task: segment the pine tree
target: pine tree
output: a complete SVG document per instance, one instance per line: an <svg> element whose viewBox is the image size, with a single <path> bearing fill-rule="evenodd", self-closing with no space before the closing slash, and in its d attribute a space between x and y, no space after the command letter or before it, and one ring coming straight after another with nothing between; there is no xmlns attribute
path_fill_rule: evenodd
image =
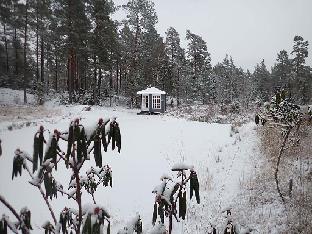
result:
<svg viewBox="0 0 312 234"><path fill-rule="evenodd" d="M308 102L311 96L310 92L309 92L311 85L310 75L310 71L309 68L305 66L305 61L308 56L308 48L309 44L308 41L304 41L304 39L300 36L295 36L294 38L294 42L293 49L291 53L294 57L292 60L293 70L295 74L295 81L296 87L294 93L295 91L295 97L300 103L304 104Z"/></svg>
<svg viewBox="0 0 312 234"><path fill-rule="evenodd" d="M188 41L187 57L188 57L189 64L191 68L191 73L190 75L192 91L192 99L195 100L201 96L204 103L205 101L206 93L209 92L209 88L205 85L210 82L206 82L203 80L209 80L209 76L211 71L211 63L210 65L211 60L209 52L207 50L207 45L205 41L199 36L190 32L188 29L186 33L186 38ZM202 87L201 84L206 84Z"/></svg>
<svg viewBox="0 0 312 234"><path fill-rule="evenodd" d="M240 71L237 69L232 58L227 55L226 56L222 63L218 63L214 68L214 73L215 73L217 77L218 89L218 99L221 103L225 104L229 104L234 102L237 99L238 95L238 80Z"/></svg>
<svg viewBox="0 0 312 234"><path fill-rule="evenodd" d="M270 74L265 65L264 60L262 60L261 63L256 65L255 70L253 74L254 81L256 84L258 96L262 101L268 101L271 92L270 81Z"/></svg>
<svg viewBox="0 0 312 234"><path fill-rule="evenodd" d="M50 64L50 60L45 58L48 53L49 53L47 48L51 48L49 38L51 33L48 29L51 22L51 0L45 0L41 1L38 0L34 1L30 1L30 10L32 11L30 15L30 25L32 30L35 31L36 43L36 47L35 51L36 55L36 70L35 74L36 78L36 89L38 98L38 102L40 105L44 103L45 80L45 64ZM40 66L39 63L39 58L40 60Z"/></svg>
<svg viewBox="0 0 312 234"><path fill-rule="evenodd" d="M185 53L180 44L180 37L177 31L172 27L171 27L167 30L166 35L166 54L169 60L170 72L171 70L171 76L167 78L170 79L174 93L177 99L177 105L181 104L180 103L181 92L182 86L181 77L182 79L182 67L185 62Z"/></svg>
<svg viewBox="0 0 312 234"><path fill-rule="evenodd" d="M90 19L87 15L87 0L56 0L60 7L57 12L60 18L61 32L62 32L61 37L65 38L64 43L64 49L66 54L65 58L67 59L67 85L69 93L69 102L75 101L74 93L78 92L81 86L81 75L85 75L85 71L87 64L85 64L88 58L89 53L88 48L88 43L90 27Z"/></svg>
<svg viewBox="0 0 312 234"><path fill-rule="evenodd" d="M91 41L91 46L93 57L94 70L93 91L93 96L96 101L101 93L101 89L103 77L103 74L108 74L109 79L108 80L104 87L108 87L106 90L106 94L109 95L110 91L113 91L113 66L117 59L117 49L118 45L117 34L117 28L115 22L112 21L111 16L115 9L114 5L112 1L100 0L94 0L91 4L91 16L95 24Z"/></svg>
<svg viewBox="0 0 312 234"><path fill-rule="evenodd" d="M12 0L2 0L0 4L0 22L2 22L3 28L3 37L2 37L4 42L5 56L3 56L3 61L5 61L5 73L8 75L10 67L9 66L9 57L8 46L7 29L12 19L11 13L12 7Z"/></svg>
<svg viewBox="0 0 312 234"><path fill-rule="evenodd" d="M128 42L131 49L132 55L128 66L127 79L127 88L126 93L134 100L135 93L140 87L140 86L144 80L144 58L144 46L147 46L148 42L146 40L144 41L145 36L153 34L153 30L158 19L154 7L154 3L148 0L130 0L125 7L127 14L126 23L128 28L132 35L132 39Z"/></svg>
<svg viewBox="0 0 312 234"><path fill-rule="evenodd" d="M291 86L292 79L291 81L292 73L291 75L292 70L292 66L291 61L289 58L287 51L283 50L278 53L276 62L273 67L272 70L272 79L274 83L274 86L286 88L291 94L292 92L292 84Z"/></svg>

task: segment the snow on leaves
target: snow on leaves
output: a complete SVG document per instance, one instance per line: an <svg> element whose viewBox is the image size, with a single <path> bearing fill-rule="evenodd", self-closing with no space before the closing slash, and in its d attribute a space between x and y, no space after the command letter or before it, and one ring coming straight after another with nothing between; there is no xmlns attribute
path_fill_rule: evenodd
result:
<svg viewBox="0 0 312 234"><path fill-rule="evenodd" d="M83 228L82 233L85 234L98 234L102 233L101 229L102 230L106 220L107 222L107 233L110 233L110 220L109 222L110 215L105 207L97 205L85 205L83 208L83 213L84 217L83 224Z"/></svg>
<svg viewBox="0 0 312 234"><path fill-rule="evenodd" d="M141 234L143 230L142 229L142 222L141 218L139 214L138 214L128 222L127 225L117 232L117 234L133 234L135 231L137 234Z"/></svg>
<svg viewBox="0 0 312 234"><path fill-rule="evenodd" d="M173 218L174 217L178 223L180 218L185 219L186 211L186 186L188 181L190 181L190 189L191 193L190 197L191 199L194 191L198 205L200 203L199 192L199 185L197 175L195 171L193 166L187 165L183 163L179 163L172 166L172 171L177 171L177 178L181 178L181 182L175 182L171 176L165 175L161 176L161 184L155 187L152 192L156 195L155 199L152 223L154 227L151 233L166 233L164 226L165 221L165 217L169 217L169 234L172 230ZM185 171L190 169L190 176L187 178ZM160 222L158 223L156 222L159 216ZM178 212L177 209L177 201L178 203ZM176 216L179 215L179 218Z"/></svg>
<svg viewBox="0 0 312 234"><path fill-rule="evenodd" d="M43 134L44 129L42 125L35 134L34 141L34 150L33 157L17 148L13 161L12 179L22 174L24 168L32 179L28 182L38 188L44 199L49 209L54 222L54 225L48 221L41 226L45 233L66 233L70 230L77 233L92 234L102 233L104 226L104 221L108 223L106 232L110 233L110 216L106 208L96 204L94 194L100 185L112 187L112 170L109 165L102 166L101 144L106 152L109 144L112 143L112 151L117 147L119 153L121 149L121 137L119 125L115 117L111 119L99 119L98 123L85 129L78 118L71 122L68 132L63 133L56 129L50 135L49 140L45 141ZM57 222L52 208L48 198L57 198L58 192L77 202L78 210L65 207L61 213L59 222ZM57 170L57 165L62 159L65 163L66 167L72 170L72 174L69 186L69 192L65 191L63 185L57 182L53 176L53 169ZM26 230L32 229L30 222L31 214L29 210L25 208L21 212L19 218L19 224ZM89 153L93 150L96 162L97 168L92 167L86 171L86 175L80 175L80 170L85 162L90 159ZM82 189L84 189L93 196L94 205L82 207ZM6 224L15 234L18 227L16 224L10 225L7 219L3 218L1 224ZM59 146L59 140L67 141L67 155ZM27 164L27 160L34 165L31 171ZM135 229L138 230L142 229L137 221ZM45 192L40 188L44 181ZM44 158L43 153L44 144L46 144Z"/></svg>
<svg viewBox="0 0 312 234"><path fill-rule="evenodd" d="M285 90L281 90L276 92L275 96L272 97L270 102L268 102L264 103L264 108L261 113L256 114L255 121L257 125L261 122L262 126L263 125L268 121L272 123L276 123L283 127L287 127L291 128L298 125L302 120L303 113L302 112L300 106L297 105L290 102L290 101L286 96L286 92Z"/></svg>

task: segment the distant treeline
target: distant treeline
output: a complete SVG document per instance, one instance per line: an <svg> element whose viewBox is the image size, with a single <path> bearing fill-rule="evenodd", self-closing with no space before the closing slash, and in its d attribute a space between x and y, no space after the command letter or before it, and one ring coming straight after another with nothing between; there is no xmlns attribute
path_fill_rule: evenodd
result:
<svg viewBox="0 0 312 234"><path fill-rule="evenodd" d="M293 50L288 52L283 50L278 53L275 65L269 70L263 61L259 61L253 73L246 71L235 65L231 56L226 56L222 62L212 66L206 43L202 37L186 30L187 49L180 46L180 36L174 28L170 27L166 33L166 39L160 36L155 27L158 20L153 1L146 0L131 0L124 6L115 6L112 0L0 0L0 24L2 29L0 36L0 86L35 92L39 97L49 90L53 89L57 92L68 91L70 102L79 101L77 97L87 93L94 104L104 97L119 95L131 98L135 97L137 91L151 85L164 89L170 96L177 98L178 104L182 102L220 103L225 104L238 102L245 106L252 101L266 101L278 86L288 89L288 95L298 103L308 103L311 99L312 78L311 68L304 63L308 55L308 43L300 36L295 36L293 44ZM117 10L123 10L127 13L125 19L120 21L113 21L112 14Z"/></svg>

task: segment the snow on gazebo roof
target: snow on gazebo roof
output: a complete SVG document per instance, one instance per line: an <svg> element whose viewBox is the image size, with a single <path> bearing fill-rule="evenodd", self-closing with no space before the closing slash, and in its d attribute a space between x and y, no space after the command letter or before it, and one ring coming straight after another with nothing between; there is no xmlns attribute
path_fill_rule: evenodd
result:
<svg viewBox="0 0 312 234"><path fill-rule="evenodd" d="M145 94L166 94L166 92L158 89L154 87L149 87L151 88L148 88L144 90L139 91L136 93L140 95Z"/></svg>

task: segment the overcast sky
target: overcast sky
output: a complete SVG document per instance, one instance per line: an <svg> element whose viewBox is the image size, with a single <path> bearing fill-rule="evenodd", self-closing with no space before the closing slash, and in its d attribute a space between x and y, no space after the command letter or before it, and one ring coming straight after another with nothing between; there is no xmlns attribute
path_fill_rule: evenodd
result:
<svg viewBox="0 0 312 234"><path fill-rule="evenodd" d="M160 34L164 37L167 29L171 26L175 28L180 34L183 46L186 47L185 38L185 33L187 29L196 34L200 35L207 43L208 49L211 54L213 64L223 60L226 54L232 55L235 64L244 68L254 70L254 66L263 59L269 68L273 65L280 50L285 49L290 53L292 49L294 35L300 35L310 43L309 50L309 56L307 63L312 66L312 0L153 0L158 16L158 21L157 28ZM128 0L114 0L115 4L124 4Z"/></svg>

